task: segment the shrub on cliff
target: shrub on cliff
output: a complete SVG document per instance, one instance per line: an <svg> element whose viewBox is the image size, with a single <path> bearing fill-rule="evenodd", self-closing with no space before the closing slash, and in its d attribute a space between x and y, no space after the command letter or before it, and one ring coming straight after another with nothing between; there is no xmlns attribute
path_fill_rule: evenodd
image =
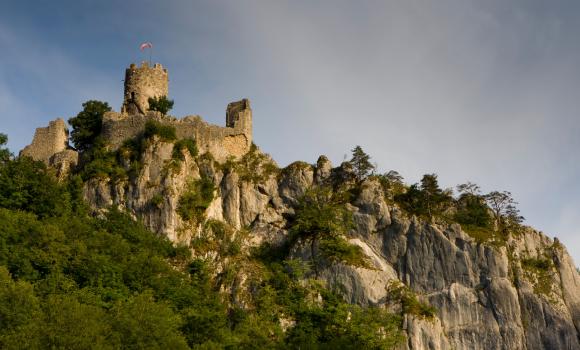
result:
<svg viewBox="0 0 580 350"><path fill-rule="evenodd" d="M155 97L151 98L151 96L148 100L149 106L149 110L152 111L157 111L165 115L173 108L174 102L173 100L169 100L166 96L161 96L159 97Z"/></svg>
<svg viewBox="0 0 580 350"><path fill-rule="evenodd" d="M72 127L72 131L70 137L75 147L80 151L85 151L92 147L101 132L103 115L107 112L112 110L106 102L91 100L82 104L83 110L74 117L69 119L68 122Z"/></svg>
<svg viewBox="0 0 580 350"><path fill-rule="evenodd" d="M172 153L172 159L181 161L185 160L183 151L186 150L188 151L191 157L195 157L198 155L198 151L197 146L195 140L190 138L186 138L175 142Z"/></svg>
<svg viewBox="0 0 580 350"><path fill-rule="evenodd" d="M172 141L176 139L176 128L170 125L166 125L157 121L150 120L146 122L144 131L143 135L145 139L150 138L154 136L159 136L161 140L166 141Z"/></svg>
<svg viewBox="0 0 580 350"><path fill-rule="evenodd" d="M352 159L348 162L352 165L357 181L361 182L363 180L375 171L376 168L377 167L370 162L370 156L364 152L362 148L357 145L352 151Z"/></svg>
<svg viewBox="0 0 580 350"><path fill-rule="evenodd" d="M346 194L337 193L326 187L316 187L307 191L304 196L300 199L296 210L296 214L291 226L290 232L296 239L310 244L311 260L315 274L318 275L318 271L317 246L323 241L326 243L319 248L325 248L321 251L332 260L346 261L354 257L360 257L360 253L351 249L345 249L346 241L339 241L340 237L346 234L352 225L352 213L346 209L346 204L348 197Z"/></svg>
<svg viewBox="0 0 580 350"><path fill-rule="evenodd" d="M215 186L209 177L202 177L201 179L189 182L186 190L181 196L178 203L177 213L178 213L184 221L200 221L203 217L205 211L209 206L214 197Z"/></svg>

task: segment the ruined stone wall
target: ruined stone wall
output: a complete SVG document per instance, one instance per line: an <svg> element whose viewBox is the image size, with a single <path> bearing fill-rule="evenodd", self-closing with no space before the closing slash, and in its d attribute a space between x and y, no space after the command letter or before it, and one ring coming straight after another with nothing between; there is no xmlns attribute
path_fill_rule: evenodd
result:
<svg viewBox="0 0 580 350"><path fill-rule="evenodd" d="M67 149L68 143L67 129L64 120L60 118L53 121L50 121L48 127L37 128L33 139L32 143L24 148L20 153L21 156L27 156L37 160L45 162L48 165L52 156L57 153Z"/></svg>
<svg viewBox="0 0 580 350"><path fill-rule="evenodd" d="M133 64L126 69L124 87L124 101L121 111L131 114L145 114L149 109L148 98L153 97L168 96L168 75L167 70L157 63L153 67L149 67L148 62L143 62L140 68Z"/></svg>
<svg viewBox="0 0 580 350"><path fill-rule="evenodd" d="M144 127L148 120L155 120L167 125L173 126L176 130L177 139L191 138L195 140L200 153L210 152L217 161L224 162L230 155L238 159L248 151L252 143L252 113L248 99L229 104L226 114L226 127L212 125L204 121L198 116L188 116L182 119L178 119L155 112L148 112L144 115L110 112L106 113L103 119L103 136L112 150L118 149L126 140L136 137L144 131Z"/></svg>
<svg viewBox="0 0 580 350"><path fill-rule="evenodd" d="M59 178L64 178L69 172L73 168L78 164L78 152L68 147L68 130L63 119L59 118L49 122L49 127L37 128L33 140L31 144L27 146L20 152L20 156L25 156L33 158L35 160L44 162L48 166L50 166L56 169L56 173Z"/></svg>

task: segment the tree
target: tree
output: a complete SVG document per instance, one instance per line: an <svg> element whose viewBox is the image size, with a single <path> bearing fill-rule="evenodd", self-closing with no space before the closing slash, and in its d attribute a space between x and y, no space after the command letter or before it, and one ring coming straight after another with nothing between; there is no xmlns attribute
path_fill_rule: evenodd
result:
<svg viewBox="0 0 580 350"><path fill-rule="evenodd" d="M9 150L3 147L7 144L8 138L6 134L0 133L0 164L2 164L8 161L9 160L11 155Z"/></svg>
<svg viewBox="0 0 580 350"><path fill-rule="evenodd" d="M432 217L436 214L440 214L444 211L451 200L450 194L439 187L437 178L437 174L425 174L421 181L421 190L428 217Z"/></svg>
<svg viewBox="0 0 580 350"><path fill-rule="evenodd" d="M359 182L363 180L374 171L376 167L370 162L370 156L364 152L362 148L357 145L352 151L352 157L349 162L353 167L354 172L356 177Z"/></svg>
<svg viewBox="0 0 580 350"><path fill-rule="evenodd" d="M290 229L292 234L300 240L310 243L311 259L316 276L318 276L316 247L322 239L335 239L347 233L348 229L352 222L352 214L346 209L345 204L346 200L344 196L332 192L332 190L326 187L318 187L308 190L305 195L301 198L297 207L295 219Z"/></svg>
<svg viewBox="0 0 580 350"><path fill-rule="evenodd" d="M41 217L60 216L70 211L70 197L64 185L58 183L57 179L53 175L42 162L36 161L28 157L22 157L2 163L0 163L0 207L16 210L30 211Z"/></svg>
<svg viewBox="0 0 580 350"><path fill-rule="evenodd" d="M401 206L405 210L413 214L420 216L425 216L431 219L437 215L441 215L450 205L452 201L450 190L442 190L439 186L436 174L427 174L422 177L421 184L414 184L409 187L405 193L395 195L395 199Z"/></svg>
<svg viewBox="0 0 580 350"><path fill-rule="evenodd" d="M519 215L519 211L516 207L517 203L512 197L511 193L507 191L500 192L498 191L494 191L484 196L485 199L493 213L496 225L501 228L506 229L519 224L525 219Z"/></svg>
<svg viewBox="0 0 580 350"><path fill-rule="evenodd" d="M68 123L72 126L71 139L75 147L82 152L92 148L101 132L102 126L102 121L103 115L107 112L112 110L106 102L91 100L82 104L83 110L77 114L77 116L68 120Z"/></svg>
<svg viewBox="0 0 580 350"><path fill-rule="evenodd" d="M152 111L157 111L165 115L173 108L174 102L173 100L169 100L166 96L161 96L159 97L150 97L148 100L149 106L149 110Z"/></svg>
<svg viewBox="0 0 580 350"><path fill-rule="evenodd" d="M458 185L457 188L458 192L462 195L466 194L467 195L478 196L481 194L480 187L476 184L470 182L466 182L468 183Z"/></svg>
<svg viewBox="0 0 580 350"><path fill-rule="evenodd" d="M384 174L378 176L379 182L380 182L386 197L393 200L395 196L403 193L405 189L405 186L403 182L403 178L398 172L394 170L390 170L390 171Z"/></svg>
<svg viewBox="0 0 580 350"><path fill-rule="evenodd" d="M485 197L481 195L479 186L468 181L467 183L456 186L460 195L456 202L457 209L454 216L455 220L462 225L469 225L481 228L489 228L491 224L491 219L490 209L486 203Z"/></svg>

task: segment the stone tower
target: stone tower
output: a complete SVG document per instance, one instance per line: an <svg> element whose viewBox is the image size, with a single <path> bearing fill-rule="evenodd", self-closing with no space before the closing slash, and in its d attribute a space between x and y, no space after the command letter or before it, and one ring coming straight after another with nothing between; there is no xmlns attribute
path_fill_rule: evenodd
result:
<svg viewBox="0 0 580 350"><path fill-rule="evenodd" d="M248 139L250 145L252 141L252 111L250 105L249 99L242 99L242 100L230 103L227 105L226 114L226 127L233 128L245 134Z"/></svg>
<svg viewBox="0 0 580 350"><path fill-rule="evenodd" d="M147 62L143 62L140 68L133 64L126 69L124 85L124 102L121 111L130 114L145 114L149 108L148 98L153 97L168 96L168 75L167 70L157 63L151 68Z"/></svg>

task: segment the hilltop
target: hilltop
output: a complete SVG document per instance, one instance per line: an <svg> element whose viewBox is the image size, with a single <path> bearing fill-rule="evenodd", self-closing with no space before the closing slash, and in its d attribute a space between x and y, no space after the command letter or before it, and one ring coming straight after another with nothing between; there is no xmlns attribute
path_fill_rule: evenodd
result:
<svg viewBox="0 0 580 350"><path fill-rule="evenodd" d="M462 184L456 194L439 187L436 174L425 174L419 184L405 184L396 171L377 175L368 155L359 147L353 148L351 160L334 167L324 155L314 164L297 161L282 169L252 142L252 112L247 98L227 104L225 128L208 124L197 115L178 119L169 115L167 72L162 66L130 66L126 71L124 101L119 113L100 101L88 101L78 115L70 120L70 133L61 119L37 130L33 142L14 160L4 150L0 174L1 240L2 316L15 309L23 317L7 319L0 341L7 348L26 340L34 347L51 346L78 347L82 326L92 329L86 339L88 347L113 347L208 348L253 348L502 349L580 349L580 277L564 245L523 224L514 200L508 192L481 193L476 184ZM58 331L70 327L68 336Z"/></svg>

